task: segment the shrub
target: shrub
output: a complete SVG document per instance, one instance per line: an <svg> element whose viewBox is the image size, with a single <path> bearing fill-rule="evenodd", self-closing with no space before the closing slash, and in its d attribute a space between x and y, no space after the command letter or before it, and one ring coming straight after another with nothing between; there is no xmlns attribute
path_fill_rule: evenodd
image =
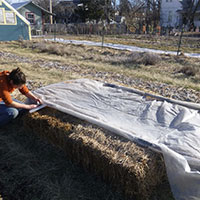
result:
<svg viewBox="0 0 200 200"><path fill-rule="evenodd" d="M187 76L195 76L197 72L198 71L194 68L196 67L190 66L186 66L182 67L182 69L178 72L185 74Z"/></svg>
<svg viewBox="0 0 200 200"><path fill-rule="evenodd" d="M142 57L141 61L142 59L142 64L147 65L154 65L160 62L161 61L161 57L157 54L149 53L143 53Z"/></svg>
<svg viewBox="0 0 200 200"><path fill-rule="evenodd" d="M141 64L141 53L137 52L135 52L131 53L128 57L127 55L127 60L126 60L128 63Z"/></svg>
<svg viewBox="0 0 200 200"><path fill-rule="evenodd" d="M154 65L160 62L161 61L161 57L159 55L151 53L144 53L134 52L128 56L127 57L125 61L127 62L125 63L139 64L150 65Z"/></svg>
<svg viewBox="0 0 200 200"><path fill-rule="evenodd" d="M132 53L124 55L116 55L112 57L109 57L110 62L115 65L116 64L122 64L128 67L133 66L137 66L141 64L146 65L154 65L160 62L161 61L161 57L159 55L151 53L132 52Z"/></svg>

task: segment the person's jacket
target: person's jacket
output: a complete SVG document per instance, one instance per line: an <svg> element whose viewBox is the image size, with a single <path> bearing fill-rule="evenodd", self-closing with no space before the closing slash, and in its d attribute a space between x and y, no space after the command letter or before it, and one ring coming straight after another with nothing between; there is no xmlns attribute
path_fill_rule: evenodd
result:
<svg viewBox="0 0 200 200"><path fill-rule="evenodd" d="M8 71L3 71L1 72L0 73L0 101L4 101L5 104L8 105L12 103L13 101L10 94L15 90L15 87L14 89L10 83L9 84L8 75L11 73ZM23 87L20 89L19 90L21 93L25 95L26 94L30 91L28 89L24 84Z"/></svg>

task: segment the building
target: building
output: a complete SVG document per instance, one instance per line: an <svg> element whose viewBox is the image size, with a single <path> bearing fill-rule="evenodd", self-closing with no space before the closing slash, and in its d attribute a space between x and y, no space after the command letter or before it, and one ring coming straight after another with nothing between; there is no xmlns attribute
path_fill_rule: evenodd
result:
<svg viewBox="0 0 200 200"><path fill-rule="evenodd" d="M160 19L160 23L161 27L166 28L180 28L182 25L185 17L187 17L187 13L183 8L183 6L180 0L162 0L161 3ZM199 30L200 24L200 9L199 7L195 13L194 20L194 27L197 27Z"/></svg>
<svg viewBox="0 0 200 200"><path fill-rule="evenodd" d="M4 41L19 40L21 39L26 40L30 40L31 38L31 34L30 23L18 12L9 4L4 0L0 0L0 41Z"/></svg>
<svg viewBox="0 0 200 200"><path fill-rule="evenodd" d="M161 3L160 19L160 23L161 27L179 27L181 23L181 14L178 12L177 11L181 9L182 9L182 5L179 0L162 0Z"/></svg>
<svg viewBox="0 0 200 200"><path fill-rule="evenodd" d="M31 31L33 35L40 34L44 32L44 28L45 20L48 15L53 15L55 14L51 13L45 9L43 8L31 1L24 1L26 2L14 3L11 5L23 16L30 22L31 27Z"/></svg>

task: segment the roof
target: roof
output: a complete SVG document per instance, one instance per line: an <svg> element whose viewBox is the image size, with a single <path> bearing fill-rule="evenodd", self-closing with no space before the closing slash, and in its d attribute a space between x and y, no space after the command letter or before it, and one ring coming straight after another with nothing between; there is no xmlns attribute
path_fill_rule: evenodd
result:
<svg viewBox="0 0 200 200"><path fill-rule="evenodd" d="M181 14L188 14L189 13L187 9L180 9L175 12L177 12ZM200 8L198 8L195 12L196 14L199 13L200 13Z"/></svg>
<svg viewBox="0 0 200 200"><path fill-rule="evenodd" d="M16 9L10 4L5 0L1 0L10 10L14 11L14 12L18 17L22 19L22 21L23 21L28 25L30 25L30 22L17 11L17 9Z"/></svg>
<svg viewBox="0 0 200 200"><path fill-rule="evenodd" d="M38 5L31 1L24 1L26 2L14 3L10 5L17 10L18 10L23 7L29 4L30 3L31 3L42 10L43 11L49 14L50 15L54 15L56 14L52 13Z"/></svg>
<svg viewBox="0 0 200 200"><path fill-rule="evenodd" d="M0 40L3 41L19 40L19 38L27 39L30 40L31 38L31 33L30 22L24 17L12 6L5 0L1 0L1 3L3 3L3 7L4 6L10 11L14 12L16 17L21 20L20 24L18 20L15 20L15 23L13 25L11 24L8 26L7 27L3 26L4 31L1 31L1 36ZM16 26L20 26L21 27L20 29L16 28ZM21 23L25 23L24 24L22 28ZM12 33L12 34L9 33L13 32Z"/></svg>
<svg viewBox="0 0 200 200"><path fill-rule="evenodd" d="M28 4L30 1L24 1L26 2L15 3L11 4L12 6L13 7L18 10L19 9L24 6Z"/></svg>

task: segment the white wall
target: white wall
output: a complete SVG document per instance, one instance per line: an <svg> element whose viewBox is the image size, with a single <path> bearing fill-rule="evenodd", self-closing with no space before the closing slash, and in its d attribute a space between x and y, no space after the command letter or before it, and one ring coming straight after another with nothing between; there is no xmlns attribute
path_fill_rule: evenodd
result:
<svg viewBox="0 0 200 200"><path fill-rule="evenodd" d="M196 14L196 15L194 19L194 24L196 27L200 27L200 13Z"/></svg>
<svg viewBox="0 0 200 200"><path fill-rule="evenodd" d="M173 27L177 27L179 25L180 17L178 13L175 11L183 9L182 8L182 6L179 0L162 0L161 3L161 8L160 17L161 17L160 21L160 25L166 27L168 26Z"/></svg>

